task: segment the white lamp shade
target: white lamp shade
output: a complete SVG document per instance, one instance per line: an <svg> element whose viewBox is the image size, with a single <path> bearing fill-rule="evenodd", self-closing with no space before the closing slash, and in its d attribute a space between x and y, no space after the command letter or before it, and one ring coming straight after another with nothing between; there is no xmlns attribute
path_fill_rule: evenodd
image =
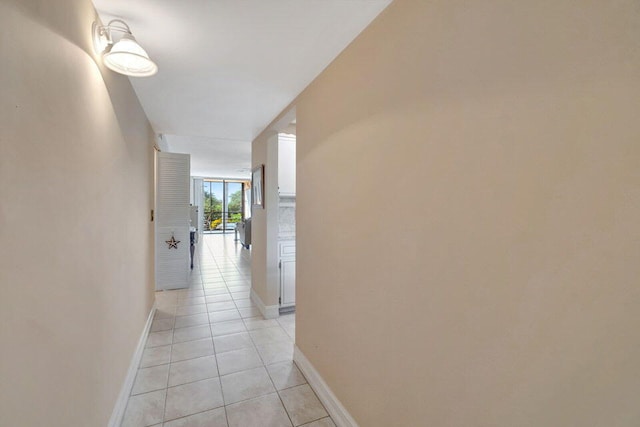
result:
<svg viewBox="0 0 640 427"><path fill-rule="evenodd" d="M106 66L116 72L130 76L139 77L144 77L154 75L158 69L157 65L151 60L146 52L137 42L133 36L129 34L125 34L120 40L111 47L110 51L104 54L103 59Z"/></svg>

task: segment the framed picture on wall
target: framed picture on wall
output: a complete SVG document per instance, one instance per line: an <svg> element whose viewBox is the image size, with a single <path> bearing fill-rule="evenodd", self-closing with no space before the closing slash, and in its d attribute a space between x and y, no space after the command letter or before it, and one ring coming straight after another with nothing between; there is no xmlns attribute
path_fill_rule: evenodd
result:
<svg viewBox="0 0 640 427"><path fill-rule="evenodd" d="M252 183L251 187L252 191L252 206L264 208L264 165L260 165L252 170Z"/></svg>

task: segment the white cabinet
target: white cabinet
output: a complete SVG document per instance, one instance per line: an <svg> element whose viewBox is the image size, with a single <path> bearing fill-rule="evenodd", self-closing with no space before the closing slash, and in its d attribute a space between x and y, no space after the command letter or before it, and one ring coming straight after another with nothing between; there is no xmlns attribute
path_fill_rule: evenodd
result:
<svg viewBox="0 0 640 427"><path fill-rule="evenodd" d="M278 220L279 234L282 239L295 233L295 206L296 184L296 135L278 134L278 192L280 197L279 201ZM280 240L278 244L278 257L280 273L280 308L290 308L295 306L296 264L296 251L295 240Z"/></svg>
<svg viewBox="0 0 640 427"><path fill-rule="evenodd" d="M295 135L279 134L278 137L278 190L280 196L295 196L296 192L296 142Z"/></svg>
<svg viewBox="0 0 640 427"><path fill-rule="evenodd" d="M280 285L280 307L282 308L295 306L295 266L296 262L295 257L295 241L279 242L279 249Z"/></svg>
<svg viewBox="0 0 640 427"><path fill-rule="evenodd" d="M280 273L281 279L281 307L295 306L295 266L296 262L293 258L292 260L281 260L281 269Z"/></svg>

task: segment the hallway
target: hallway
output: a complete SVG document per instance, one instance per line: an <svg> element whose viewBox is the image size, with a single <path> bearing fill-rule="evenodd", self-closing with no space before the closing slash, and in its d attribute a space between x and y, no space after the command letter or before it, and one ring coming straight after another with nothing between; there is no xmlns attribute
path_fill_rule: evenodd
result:
<svg viewBox="0 0 640 427"><path fill-rule="evenodd" d="M204 235L198 245L189 289L160 292L156 293L157 309L122 424L126 427L162 426L167 427L266 427L293 426L326 427L336 426L292 360L295 332L295 313L266 321L249 298L251 280L250 253L234 240L234 234L223 235Z"/></svg>

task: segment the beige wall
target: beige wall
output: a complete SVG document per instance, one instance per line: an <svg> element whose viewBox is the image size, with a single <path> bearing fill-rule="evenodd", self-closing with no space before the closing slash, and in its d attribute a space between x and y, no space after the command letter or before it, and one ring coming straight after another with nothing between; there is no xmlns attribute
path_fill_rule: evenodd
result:
<svg viewBox="0 0 640 427"><path fill-rule="evenodd" d="M252 283L252 289L263 301L267 296L266 271L266 255L267 217L265 211L262 209L251 207L251 220L252 232L251 255ZM255 139L252 143L252 169L266 163L267 159L267 136Z"/></svg>
<svg viewBox="0 0 640 427"><path fill-rule="evenodd" d="M90 0L3 0L0 9L0 223L0 426L106 426L153 301L152 238L149 211L152 207L153 132L127 78L99 69L91 53L90 29L95 13Z"/></svg>
<svg viewBox="0 0 640 427"><path fill-rule="evenodd" d="M277 162L277 132L267 130L252 142L252 169L265 164L264 190L265 200L264 208L252 207L252 241L251 248L252 270L252 288L265 306L271 306L278 305L279 289L279 277L277 248L278 228L278 190L277 181L278 177Z"/></svg>
<svg viewBox="0 0 640 427"><path fill-rule="evenodd" d="M397 0L297 99L297 344L361 426L631 426L640 424L640 336L640 225L640 11L636 1L592 1L490 2Z"/></svg>
<svg viewBox="0 0 640 427"><path fill-rule="evenodd" d="M265 165L265 208L252 208L252 242L251 247L252 269L252 291L258 295L262 303L267 307L268 317L277 316L277 310L273 309L279 306L280 288L278 244L279 231L278 226L279 202L278 175L278 133L293 129L291 124L295 118L296 112L295 106L289 104L252 142L252 168ZM295 134L295 125L293 130Z"/></svg>

